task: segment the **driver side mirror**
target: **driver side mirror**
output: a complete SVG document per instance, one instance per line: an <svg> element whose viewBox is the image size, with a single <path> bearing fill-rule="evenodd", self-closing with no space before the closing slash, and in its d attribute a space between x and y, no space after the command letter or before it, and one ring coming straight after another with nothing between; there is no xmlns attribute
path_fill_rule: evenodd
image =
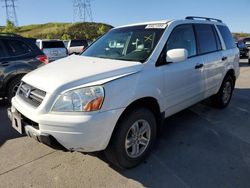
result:
<svg viewBox="0 0 250 188"><path fill-rule="evenodd" d="M166 62L170 62L172 63L179 62L187 60L188 56L188 52L187 50L183 48L184 49L180 48L182 49L174 49L167 51L166 56Z"/></svg>

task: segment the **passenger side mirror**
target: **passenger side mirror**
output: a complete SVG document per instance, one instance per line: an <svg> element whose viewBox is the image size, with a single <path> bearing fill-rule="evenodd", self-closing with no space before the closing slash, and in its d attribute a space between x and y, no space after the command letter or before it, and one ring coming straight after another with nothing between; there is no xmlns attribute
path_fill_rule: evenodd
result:
<svg viewBox="0 0 250 188"><path fill-rule="evenodd" d="M172 63L184 61L188 58L188 51L185 49L174 49L167 51L166 56L166 62L172 62Z"/></svg>

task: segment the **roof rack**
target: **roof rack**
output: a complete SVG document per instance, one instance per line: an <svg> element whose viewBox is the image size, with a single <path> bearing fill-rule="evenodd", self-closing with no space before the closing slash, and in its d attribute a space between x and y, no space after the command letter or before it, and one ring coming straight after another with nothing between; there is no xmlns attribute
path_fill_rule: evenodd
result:
<svg viewBox="0 0 250 188"><path fill-rule="evenodd" d="M7 36L14 37L18 37L22 38L22 36L12 33L0 33L0 36Z"/></svg>
<svg viewBox="0 0 250 188"><path fill-rule="evenodd" d="M195 20L196 19L201 20L199 19L203 20L201 19L209 21L214 21L222 23L222 20L214 18L204 17L192 16L188 16L184 19Z"/></svg>

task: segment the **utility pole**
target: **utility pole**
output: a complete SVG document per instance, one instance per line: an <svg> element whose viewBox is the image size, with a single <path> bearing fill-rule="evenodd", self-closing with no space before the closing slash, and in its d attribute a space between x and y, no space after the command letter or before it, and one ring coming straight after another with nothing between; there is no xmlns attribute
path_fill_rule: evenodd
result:
<svg viewBox="0 0 250 188"><path fill-rule="evenodd" d="M91 22L93 22L92 12L91 8L91 4L90 0L73 0L73 22L81 21L86 22L88 19Z"/></svg>
<svg viewBox="0 0 250 188"><path fill-rule="evenodd" d="M3 8L4 7L6 11L6 20L8 20L12 22L12 24L13 22L15 26L18 26L18 21L16 11L16 4L17 0L1 0L4 4Z"/></svg>

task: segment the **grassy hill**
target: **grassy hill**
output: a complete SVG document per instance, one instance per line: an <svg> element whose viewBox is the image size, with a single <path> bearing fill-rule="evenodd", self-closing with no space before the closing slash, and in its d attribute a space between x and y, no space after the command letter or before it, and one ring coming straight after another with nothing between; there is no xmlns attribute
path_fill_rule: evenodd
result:
<svg viewBox="0 0 250 188"><path fill-rule="evenodd" d="M46 38L47 39L76 39L74 38L82 39L86 39L93 40L95 39L106 32L110 29L113 28L111 27L113 26L102 23L78 22L80 23L56 23L38 24L23 26L19 27L15 29L15 33L25 37L41 38L42 39ZM0 28L0 32L3 32L3 28Z"/></svg>
<svg viewBox="0 0 250 188"><path fill-rule="evenodd" d="M248 37L250 37L250 33L233 33L233 35L239 38Z"/></svg>

